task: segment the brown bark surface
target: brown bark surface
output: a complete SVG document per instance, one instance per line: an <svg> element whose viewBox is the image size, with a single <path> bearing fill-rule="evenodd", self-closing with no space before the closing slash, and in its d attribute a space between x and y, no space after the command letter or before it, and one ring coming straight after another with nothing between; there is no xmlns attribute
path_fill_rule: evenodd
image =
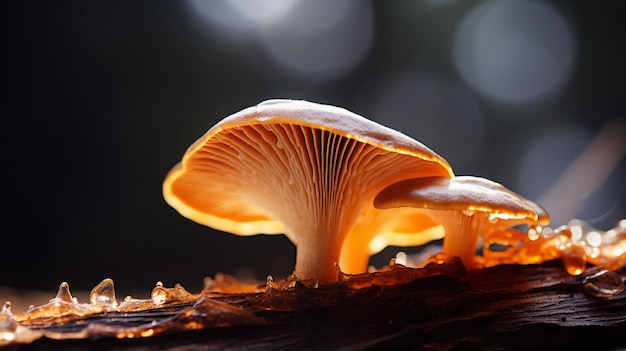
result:
<svg viewBox="0 0 626 351"><path fill-rule="evenodd" d="M248 307L260 303L261 295L242 296L235 298L226 295L218 300L252 311L264 323L168 333L140 339L117 339L113 338L70 340L53 340L42 338L30 344L10 346L6 349L35 350L92 350L145 350L157 348L161 350L271 350L275 349L326 350L398 349L403 350L463 350L470 349L493 350L561 350L566 348L600 350L626 347L626 294L620 294L608 297L600 297L587 293L583 286L583 277L574 277L567 274L558 260L538 265L505 265L467 272L453 270L412 280L404 284L389 286L376 285L356 290L315 289L315 293L296 291L284 297L298 299L285 302L299 307L291 311L259 309L253 310ZM120 316L109 315L98 317L111 324L138 323L159 317L154 315Z"/></svg>

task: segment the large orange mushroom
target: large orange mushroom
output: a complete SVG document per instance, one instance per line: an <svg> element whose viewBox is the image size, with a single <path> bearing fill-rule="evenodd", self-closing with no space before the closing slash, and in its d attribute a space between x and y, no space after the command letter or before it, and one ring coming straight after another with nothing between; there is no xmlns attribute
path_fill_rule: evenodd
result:
<svg viewBox="0 0 626 351"><path fill-rule="evenodd" d="M419 142L397 131L383 126L342 108L303 101L281 100L270 100L229 116L212 127L185 152L181 161L168 174L163 183L163 195L166 201L182 215L194 221L219 230L239 235L270 234L284 233L297 247L295 274L300 279L315 280L322 284L337 281L336 266L345 236L372 205L374 197L385 187L405 179L419 177L453 177L452 169L444 159Z"/></svg>
<svg viewBox="0 0 626 351"><path fill-rule="evenodd" d="M459 257L467 268L473 268L478 238L489 233L521 225L547 225L550 219L548 213L539 205L506 188L500 184L484 178L469 176L458 176L453 178L441 177L429 177L405 180L388 186L377 195L374 201L375 207L381 209L415 208L420 215L425 213L445 228L442 252L448 257Z"/></svg>

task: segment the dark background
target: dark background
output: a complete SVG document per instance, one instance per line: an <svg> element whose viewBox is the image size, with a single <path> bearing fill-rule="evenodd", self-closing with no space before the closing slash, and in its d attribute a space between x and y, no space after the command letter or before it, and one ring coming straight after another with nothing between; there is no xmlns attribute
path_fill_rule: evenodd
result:
<svg viewBox="0 0 626 351"><path fill-rule="evenodd" d="M577 1L529 2L531 7L504 1L510 8L494 9L494 3L485 1L366 1L306 10L306 19L319 26L327 20L336 26L315 37L306 20L292 20L275 30L261 26L245 29L221 26L201 16L192 2L136 1L13 2L3 6L2 85L2 178L3 194L0 286L53 292L63 280L75 290L88 290L107 276L115 280L119 299L128 294L144 297L159 279L167 286L180 283L192 291L199 291L204 277L220 272L262 279L268 274L283 278L294 267L295 247L283 236L236 237L204 227L179 216L161 198L161 181L189 145L221 118L269 98L303 99L342 106L419 139L451 162L456 173L487 177L537 201L608 120L623 120L626 115L624 16L622 1ZM599 188L579 195L585 205L575 213L560 214L556 226L566 223L567 218L580 217L601 229L609 229L626 216L626 166L623 156L617 166L608 171ZM487 15L478 46L478 61L454 58L454 51L467 52L471 19ZM461 72L466 64L480 65L497 88L485 92ZM291 62L282 61L271 54L271 40L277 40ZM380 267L398 250L390 247L371 261Z"/></svg>

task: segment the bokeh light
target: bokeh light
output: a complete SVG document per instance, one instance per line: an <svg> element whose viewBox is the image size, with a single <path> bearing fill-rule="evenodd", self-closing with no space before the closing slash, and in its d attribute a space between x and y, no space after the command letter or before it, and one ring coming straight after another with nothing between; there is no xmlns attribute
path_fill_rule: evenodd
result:
<svg viewBox="0 0 626 351"><path fill-rule="evenodd" d="M455 65L466 82L478 92L492 99L505 103L527 103L552 97L564 86L570 77L575 60L575 44L574 33L562 15L550 5L540 1L493 0L482 3L469 13L460 25L453 46L453 57Z"/></svg>
<svg viewBox="0 0 626 351"><path fill-rule="evenodd" d="M190 8L190 16L196 20L199 26L204 26L216 36L223 40L229 40L236 41L246 39L252 39L258 36L258 32L262 31L280 21L287 16L298 0L261 0L257 1L243 0L214 1L194 0L187 0L187 3Z"/></svg>
<svg viewBox="0 0 626 351"><path fill-rule="evenodd" d="M282 69L311 80L325 80L340 76L351 70L363 60L372 46L374 30L374 22L372 10L369 2L351 0L338 2L331 0L308 1L298 0L264 1L259 2L243 0L209 1L189 0L189 5L196 13L190 14L201 16L206 22L207 28L222 40L241 40L246 39L258 42L267 56Z"/></svg>
<svg viewBox="0 0 626 351"><path fill-rule="evenodd" d="M410 71L388 76L384 80L373 82L363 87L358 103L370 117L385 125L398 130L419 140L437 152L457 168L463 168L476 161L478 152L482 149L486 131L485 121L479 106L469 91L462 85L439 76L422 72Z"/></svg>

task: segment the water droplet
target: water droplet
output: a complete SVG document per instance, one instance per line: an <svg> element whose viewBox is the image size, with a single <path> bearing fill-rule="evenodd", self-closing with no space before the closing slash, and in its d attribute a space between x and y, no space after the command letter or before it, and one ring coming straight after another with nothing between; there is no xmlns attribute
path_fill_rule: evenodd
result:
<svg viewBox="0 0 626 351"><path fill-rule="evenodd" d="M12 314L11 309L12 303L10 301L6 301L2 308L2 311L0 313L5 314Z"/></svg>
<svg viewBox="0 0 626 351"><path fill-rule="evenodd" d="M405 266L407 265L407 260L408 258L406 253L401 251L399 252L397 252L395 259L395 264L397 264Z"/></svg>
<svg viewBox="0 0 626 351"><path fill-rule="evenodd" d="M571 236L572 240L577 241L581 240L581 239L583 235L587 230L588 229L588 225L584 222L580 220L576 219L573 219L568 222L568 225L571 232Z"/></svg>
<svg viewBox="0 0 626 351"><path fill-rule="evenodd" d="M10 301L6 301L2 308L2 310L0 313L0 345L3 345L2 341L12 341L16 338L17 323L11 311L11 305L12 305Z"/></svg>
<svg viewBox="0 0 626 351"><path fill-rule="evenodd" d="M68 303L72 303L75 301L74 300L70 292L69 285L67 282L62 282L59 287L56 297L53 300L62 301ZM53 302L52 299L50 302Z"/></svg>
<svg viewBox="0 0 626 351"><path fill-rule="evenodd" d="M268 291L273 289L277 289L277 286L272 275L268 275L266 279L266 291Z"/></svg>
<svg viewBox="0 0 626 351"><path fill-rule="evenodd" d="M389 266L393 266L396 265L396 258L394 257L395 258L391 258L388 264Z"/></svg>
<svg viewBox="0 0 626 351"><path fill-rule="evenodd" d="M157 287L163 287L163 285L162 281L157 281L156 286Z"/></svg>
<svg viewBox="0 0 626 351"><path fill-rule="evenodd" d="M499 221L499 217L497 215L493 214L489 214L489 219L488 217L489 222L495 224Z"/></svg>
<svg viewBox="0 0 626 351"><path fill-rule="evenodd" d="M590 246L594 247L598 247L601 245L602 241L602 235L597 231L590 231L586 236L586 241Z"/></svg>
<svg viewBox="0 0 626 351"><path fill-rule="evenodd" d="M586 268L586 252L584 248L578 245L574 245L564 250L562 259L566 270L570 275L579 275L583 273Z"/></svg>
<svg viewBox="0 0 626 351"><path fill-rule="evenodd" d="M475 211L473 210L462 210L462 213L467 216L470 217L474 215L475 213Z"/></svg>
<svg viewBox="0 0 626 351"><path fill-rule="evenodd" d="M555 235L555 231L550 227L544 227L541 232L541 234L545 239L550 238L554 236Z"/></svg>
<svg viewBox="0 0 626 351"><path fill-rule="evenodd" d="M151 294L151 298L154 304L156 305L160 305L164 304L167 300L168 294L164 287L163 289L162 283L159 287L158 283L157 286L152 290Z"/></svg>
<svg viewBox="0 0 626 351"><path fill-rule="evenodd" d="M113 280L109 278L106 278L91 290L90 295L90 301L92 305L101 306L108 308L116 308L117 304L115 293Z"/></svg>
<svg viewBox="0 0 626 351"><path fill-rule="evenodd" d="M535 241L539 239L541 235L542 231L542 227L537 225L538 226L529 226L528 231L528 237L531 241Z"/></svg>
<svg viewBox="0 0 626 351"><path fill-rule="evenodd" d="M623 280L620 275L613 271L607 270L603 270L584 278L583 283L584 291L591 295L601 297L610 297L622 293L626 288Z"/></svg>

